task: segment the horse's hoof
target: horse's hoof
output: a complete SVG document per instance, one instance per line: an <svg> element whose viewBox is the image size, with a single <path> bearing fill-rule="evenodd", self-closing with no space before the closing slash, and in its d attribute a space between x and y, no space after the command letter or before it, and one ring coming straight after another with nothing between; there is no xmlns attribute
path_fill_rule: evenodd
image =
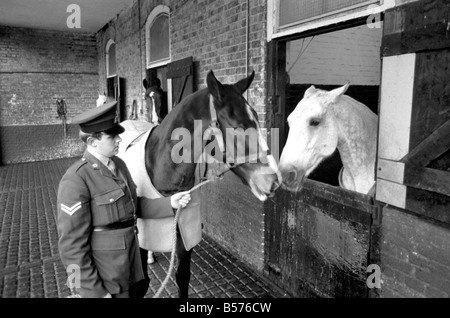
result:
<svg viewBox="0 0 450 318"><path fill-rule="evenodd" d="M153 253L149 253L148 256L147 260L147 264L151 264L155 263L155 259L153 255Z"/></svg>

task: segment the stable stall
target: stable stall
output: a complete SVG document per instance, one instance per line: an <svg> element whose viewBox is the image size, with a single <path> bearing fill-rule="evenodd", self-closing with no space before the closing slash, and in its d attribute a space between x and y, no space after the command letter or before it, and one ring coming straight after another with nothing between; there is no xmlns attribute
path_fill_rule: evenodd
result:
<svg viewBox="0 0 450 318"><path fill-rule="evenodd" d="M449 1L332 1L314 1L316 7L309 1L272 1L269 6L274 13L268 16L269 61L269 100L273 108L273 127L280 127L280 150L284 147L289 134L287 119L303 96L303 92L312 84L328 90L344 84L349 80L351 85L346 94L367 105L380 116L375 170L376 184L369 193L359 193L339 188L339 154L335 153L312 173L297 193L280 190L265 208L266 230L265 243L266 253L265 274L295 297L415 297L448 296L450 291L449 277L442 274L448 266L450 247L447 242L450 234L448 223L449 198L448 187L449 141L448 118L448 21Z"/></svg>

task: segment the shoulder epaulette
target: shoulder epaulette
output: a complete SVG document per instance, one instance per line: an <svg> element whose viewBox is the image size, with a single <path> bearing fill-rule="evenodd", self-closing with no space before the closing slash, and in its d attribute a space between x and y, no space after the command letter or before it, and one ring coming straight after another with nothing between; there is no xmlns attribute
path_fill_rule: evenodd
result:
<svg viewBox="0 0 450 318"><path fill-rule="evenodd" d="M81 159L75 162L72 167L76 173L85 163L86 165L87 161L85 158L81 158Z"/></svg>

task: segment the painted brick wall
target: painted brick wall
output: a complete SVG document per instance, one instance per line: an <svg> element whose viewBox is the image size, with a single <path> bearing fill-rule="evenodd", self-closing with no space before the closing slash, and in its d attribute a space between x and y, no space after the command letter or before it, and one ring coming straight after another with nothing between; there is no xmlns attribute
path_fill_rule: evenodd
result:
<svg viewBox="0 0 450 318"><path fill-rule="evenodd" d="M97 43L99 55L99 88L106 91L105 47L109 39L113 39L116 43L117 64L118 76L125 79L126 111L129 116L133 100L137 100L139 110L141 108L142 80L144 78L146 61L145 44L145 23L150 12L158 5L164 4L170 8L171 56L172 62L192 55L195 65L195 88L200 89L206 86L206 77L208 70L213 70L218 79L224 83L233 83L243 78L254 69L256 73L255 79L248 92L248 100L258 113L262 126L266 127L266 20L267 2L262 0L249 0L249 31L247 44L247 8L246 1L229 0L223 1L200 0L180 1L170 0L162 1L140 1L140 9L136 0L130 8L124 10L97 34ZM244 204L230 207L215 203L211 205L206 204L204 210L204 231L254 268L262 270L264 255L264 240L263 209L256 204L250 211ZM229 198L236 194L229 189L240 189L242 195L248 198L254 195L236 178L231 176L208 188L210 201L223 202L220 198ZM139 118L144 119L140 113Z"/></svg>
<svg viewBox="0 0 450 318"><path fill-rule="evenodd" d="M56 99L64 99L67 105L67 116L69 124L71 118L87 109L94 107L97 97L98 67L95 37L89 34L31 29L0 26L0 124L1 128L0 143L2 156L1 160L2 164L53 159L81 155L83 148L78 139L77 133L68 133L68 138L64 139L64 133L57 128L61 123L56 110Z"/></svg>
<svg viewBox="0 0 450 318"><path fill-rule="evenodd" d="M349 81L351 85L379 85L381 78L380 72L381 68L381 62L380 51L382 35L382 28L370 28L365 25L333 32L290 42L288 42L287 57L287 69L291 71L289 72L291 84L304 84L308 83L323 84L342 85Z"/></svg>
<svg viewBox="0 0 450 318"><path fill-rule="evenodd" d="M381 264L382 280L381 297L435 297L446 298L450 297L450 230L438 224L432 223L416 216L394 208L388 207L383 210L380 247L381 251Z"/></svg>

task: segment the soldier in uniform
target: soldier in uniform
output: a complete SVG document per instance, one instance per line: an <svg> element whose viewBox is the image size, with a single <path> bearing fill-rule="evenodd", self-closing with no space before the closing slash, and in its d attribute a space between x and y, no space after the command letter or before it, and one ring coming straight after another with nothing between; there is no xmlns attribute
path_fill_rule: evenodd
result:
<svg viewBox="0 0 450 318"><path fill-rule="evenodd" d="M119 135L125 130L118 122L116 107L117 102L111 102L88 111L74 118L72 122L80 125L80 137L88 146L82 158L68 169L59 184L57 202L58 217L57 222L59 237L59 250L62 262L66 268L76 269L75 286L81 297L106 297L110 298L133 297L143 297L148 289L149 281L146 264L146 259L142 259L137 236L136 217L153 218L173 216L175 208L186 206L190 199L189 192L180 192L169 197L151 200L144 197L137 198L136 187L124 162L116 156L121 139Z"/></svg>

